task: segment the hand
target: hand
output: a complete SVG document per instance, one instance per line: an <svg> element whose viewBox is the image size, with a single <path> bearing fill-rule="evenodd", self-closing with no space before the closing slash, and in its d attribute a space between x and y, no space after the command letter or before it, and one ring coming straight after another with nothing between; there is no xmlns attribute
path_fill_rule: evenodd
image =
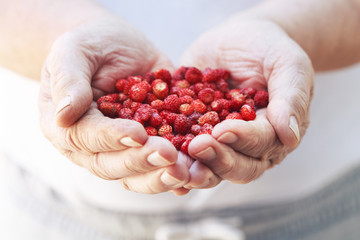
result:
<svg viewBox="0 0 360 240"><path fill-rule="evenodd" d="M235 88L252 87L259 89L266 89L269 93L269 107L257 111L257 117L254 121L226 120L215 126L211 135L199 135L189 144L189 152L191 156L206 165L217 175L223 179L236 183L247 183L259 177L264 171L281 162L287 154L297 147L309 124L309 108L313 90L313 68L307 55L282 29L272 22L261 20L248 20L235 17L214 29L202 35L184 54L181 63L183 65L193 65L202 69L206 67L230 69L232 77L229 84ZM186 188L192 188L192 184L188 184Z"/></svg>
<svg viewBox="0 0 360 240"><path fill-rule="evenodd" d="M149 137L141 124L135 121L107 118L98 110L94 101L100 96L114 91L114 84L117 79L130 75L137 75L159 68L171 69L172 66L168 59L161 54L138 32L130 25L115 17L102 17L79 27L59 37L54 43L43 68L39 102L41 127L45 135L60 152L77 164L86 168L103 179L120 180L126 188L132 191L147 193L157 193L176 189L184 185L189 179L189 158L178 158L178 153L170 142L160 137Z"/></svg>

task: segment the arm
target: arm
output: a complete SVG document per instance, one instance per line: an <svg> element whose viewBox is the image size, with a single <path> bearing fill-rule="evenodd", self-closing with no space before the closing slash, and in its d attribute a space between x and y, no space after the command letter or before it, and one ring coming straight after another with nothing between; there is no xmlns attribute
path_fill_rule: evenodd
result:
<svg viewBox="0 0 360 240"><path fill-rule="evenodd" d="M256 121L248 122L234 120L224 121L214 127L212 136L204 135L196 137L189 145L189 152L191 156L211 168L213 172L223 179L238 183L244 183L254 180L274 164L278 164L293 150L297 147L305 133L309 123L309 112L313 89L313 71L329 70L346 66L355 63L360 60L360 0L321 0L317 1L307 0L269 0L247 11L236 14L223 23L200 36L182 57L182 65L195 65L202 69L208 66L226 68L230 70L232 77L230 84L238 88L250 86L269 90L270 99L268 107L258 111Z"/></svg>
<svg viewBox="0 0 360 240"><path fill-rule="evenodd" d="M288 33L290 37L296 41L305 51L309 56L316 71L328 70L336 68L341 68L359 61L360 59L360 0L295 0L291 1L285 0L274 0L272 1L267 1L257 7L235 17L245 18L249 16L267 19L277 24Z"/></svg>
<svg viewBox="0 0 360 240"><path fill-rule="evenodd" d="M41 68L47 55L49 52L52 44L58 36L65 32L75 28L83 23L109 13L95 1L91 0L69 0L57 1L35 0L31 1L11 0L0 1L0 65L26 76L38 80L40 79Z"/></svg>

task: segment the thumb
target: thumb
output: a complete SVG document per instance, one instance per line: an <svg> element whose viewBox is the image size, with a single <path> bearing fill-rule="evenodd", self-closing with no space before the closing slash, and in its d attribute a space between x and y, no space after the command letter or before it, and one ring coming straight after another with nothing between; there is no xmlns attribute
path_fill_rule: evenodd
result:
<svg viewBox="0 0 360 240"><path fill-rule="evenodd" d="M276 71L270 77L268 85L269 99L269 103L267 109L267 117L274 128L279 138L284 145L294 148L298 145L301 140L301 138L304 134L309 123L309 112L310 104L313 92L313 70L311 64L306 70L297 68L296 66L292 67L287 67L283 72L282 70Z"/></svg>
<svg viewBox="0 0 360 240"><path fill-rule="evenodd" d="M71 125L75 122L88 110L93 99L93 95L91 85L91 81L93 70L89 61L78 47L73 44L65 43L63 41L59 43L55 43L44 67L44 78L48 78L51 97L56 107L55 113L57 124L62 127L67 127Z"/></svg>

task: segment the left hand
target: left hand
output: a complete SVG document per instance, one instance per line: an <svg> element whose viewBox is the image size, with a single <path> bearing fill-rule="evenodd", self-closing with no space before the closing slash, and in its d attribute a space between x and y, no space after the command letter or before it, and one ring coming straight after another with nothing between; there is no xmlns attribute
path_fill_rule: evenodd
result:
<svg viewBox="0 0 360 240"><path fill-rule="evenodd" d="M196 137L189 146L189 153L193 158L209 167L214 173L222 179L237 183L246 183L256 179L275 164L279 164L288 154L297 147L309 124L309 109L313 91L313 70L311 62L306 53L277 25L271 22L263 20L247 20L236 17L202 35L184 54L181 63L185 66L195 66L202 70L206 67L228 69L231 73L230 85L235 88L252 87L256 89L266 89L269 93L269 104L267 108L258 110L256 120L247 122L240 120L226 120L215 126L212 135L201 135ZM191 188L195 187L190 182L186 187ZM204 183L201 187L209 187Z"/></svg>

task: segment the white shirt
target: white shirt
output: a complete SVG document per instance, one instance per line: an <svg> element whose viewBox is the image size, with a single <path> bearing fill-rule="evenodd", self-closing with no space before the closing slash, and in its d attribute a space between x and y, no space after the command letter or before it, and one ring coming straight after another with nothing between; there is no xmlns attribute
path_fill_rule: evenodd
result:
<svg viewBox="0 0 360 240"><path fill-rule="evenodd" d="M311 110L311 124L300 146L284 160L282 164L268 171L260 179L245 185L238 185L225 182L212 189L191 191L187 196L179 197L166 193L151 195L140 194L127 191L116 181L105 181L94 176L84 169L77 166L61 155L57 151L43 136L38 125L37 100L38 84L6 70L0 68L0 76L5 84L0 89L0 100L2 104L0 124L1 132L0 143L6 155L16 161L72 201L79 203L85 202L103 208L114 210L148 212L170 211L174 209L198 209L202 208L252 204L296 198L312 192L360 160L360 112L356 105L360 100L360 82L357 78L360 74L360 65L316 76L314 97ZM176 65L180 56L198 35L224 20L231 14L242 10L261 1L240 1L236 0L214 1L205 0L119 1L101 0L103 4L139 28L159 49L170 57Z"/></svg>

